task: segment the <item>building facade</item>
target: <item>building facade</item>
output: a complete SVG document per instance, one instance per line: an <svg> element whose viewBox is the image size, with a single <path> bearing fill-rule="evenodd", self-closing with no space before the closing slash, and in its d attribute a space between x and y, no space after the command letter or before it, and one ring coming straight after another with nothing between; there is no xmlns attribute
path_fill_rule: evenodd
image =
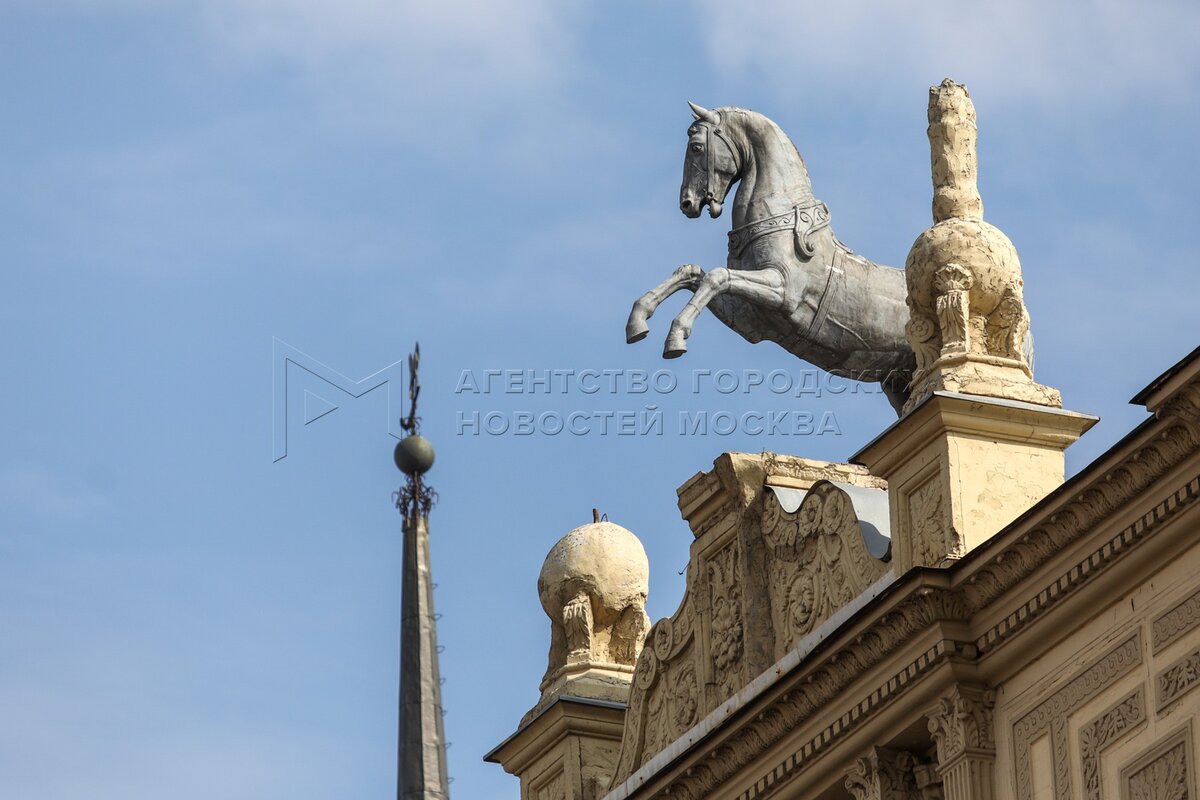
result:
<svg viewBox="0 0 1200 800"><path fill-rule="evenodd" d="M679 506L694 534L685 596L677 613L651 627L628 683L626 703L566 690L551 698L489 757L521 777L523 798L916 798L1041 800L1197 797L1200 644L1200 355L1198 349L1137 395L1150 418L1071 480L1050 487L1029 506L995 504L994 514L1013 516L973 541L958 535L1000 481L1030 482L1028 446L1060 454L1091 418L1014 403L936 393L855 457L863 464L831 464L768 454L726 454L679 489Z"/></svg>

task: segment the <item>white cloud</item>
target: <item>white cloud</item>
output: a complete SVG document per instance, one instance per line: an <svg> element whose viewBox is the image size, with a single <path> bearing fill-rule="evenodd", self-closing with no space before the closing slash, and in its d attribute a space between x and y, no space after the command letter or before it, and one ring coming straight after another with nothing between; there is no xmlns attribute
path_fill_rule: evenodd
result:
<svg viewBox="0 0 1200 800"><path fill-rule="evenodd" d="M876 96L910 95L914 85L930 85L949 75L998 102L1031 102L1051 110L1061 102L1065 114L1080 105L1113 106L1136 96L1181 104L1193 102L1200 55L1193 42L1200 27L1200 5L1177 2L1133 3L1111 1L1046 3L1039 0L1008 0L1002 3L900 2L795 3L788 0L770 0L752 6L698 0L709 55L721 71L753 70L789 95L836 94L855 83L854 94L861 96L861 85L877 86Z"/></svg>
<svg viewBox="0 0 1200 800"><path fill-rule="evenodd" d="M487 102L553 82L570 42L568 5L544 0L512 4L456 0L434 2L375 0L191 0L207 34L222 46L224 54L252 60L270 59L305 70L316 83L328 81L330 74L350 74L366 86L392 86L403 91L408 99L436 104L442 100Z"/></svg>

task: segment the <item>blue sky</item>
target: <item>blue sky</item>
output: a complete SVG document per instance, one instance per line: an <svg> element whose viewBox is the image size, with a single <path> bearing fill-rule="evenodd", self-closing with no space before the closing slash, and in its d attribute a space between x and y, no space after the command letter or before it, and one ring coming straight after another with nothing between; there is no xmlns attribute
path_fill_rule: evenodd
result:
<svg viewBox="0 0 1200 800"><path fill-rule="evenodd" d="M651 618L671 614L681 595L690 534L676 511L674 489L724 450L771 450L842 461L892 420L883 396L866 393L795 397L689 388L700 370L799 371L805 367L773 345L751 346L704 314L681 361L658 358L676 297L654 319L648 341L626 347L622 331L630 303L681 263L721 264L728 220L687 220L676 209L689 101L750 107L773 118L796 140L840 238L874 260L898 265L930 218L925 89L948 74L970 85L980 120L981 189L988 217L1018 245L1038 348L1038 379L1061 389L1067 406L1103 419L1067 456L1076 472L1145 416L1127 398L1196 344L1197 93L1200 10L1186 3L999 3L972 13L953 3L686 5L284 0L9 0L0 7L0 164L6 189L0 196L0 358L6 368L0 482L0 796L15 798L383 798L393 793L400 545L384 390L353 401L299 373L294 384L338 402L338 410L305 427L302 390L291 407L288 458L272 462L272 341L277 338L356 380L423 348L423 429L439 450L431 481L442 496L432 523L453 793L458 797L517 797L516 781L481 760L535 700L549 638L534 581L549 546L598 507L642 537L651 560ZM666 395L455 393L465 370L655 370L667 367L682 387ZM661 436L471 434L459 415L640 411L651 401L665 414ZM839 430L818 435L679 435L677 414L698 411L833 413Z"/></svg>

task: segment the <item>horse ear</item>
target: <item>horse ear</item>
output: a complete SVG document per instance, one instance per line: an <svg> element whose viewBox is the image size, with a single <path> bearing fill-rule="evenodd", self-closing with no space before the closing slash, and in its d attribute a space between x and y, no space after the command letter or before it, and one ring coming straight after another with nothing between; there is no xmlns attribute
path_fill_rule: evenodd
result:
<svg viewBox="0 0 1200 800"><path fill-rule="evenodd" d="M714 112L688 100L688 104L692 111L695 120L699 121L702 120L714 123L718 123L718 115Z"/></svg>

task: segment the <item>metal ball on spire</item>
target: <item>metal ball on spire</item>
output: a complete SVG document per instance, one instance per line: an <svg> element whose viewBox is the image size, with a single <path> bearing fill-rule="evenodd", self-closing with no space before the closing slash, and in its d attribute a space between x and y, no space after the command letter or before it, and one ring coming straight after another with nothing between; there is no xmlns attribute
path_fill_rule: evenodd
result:
<svg viewBox="0 0 1200 800"><path fill-rule="evenodd" d="M412 434L400 440L396 445L394 451L394 461L399 470L410 477L422 475L428 471L433 465L435 460L435 453L432 444L424 437L417 434Z"/></svg>
<svg viewBox="0 0 1200 800"><path fill-rule="evenodd" d="M435 460L435 453L432 444L419 434L420 419L417 415L417 402L420 391L419 372L420 350L418 342L408 360L410 380L409 385L410 409L408 415L399 422L406 435L394 447L393 458L396 466L407 478L405 484L396 494L396 505L406 516L420 513L427 514L436 500L436 492L425 483L422 476L432 468Z"/></svg>

